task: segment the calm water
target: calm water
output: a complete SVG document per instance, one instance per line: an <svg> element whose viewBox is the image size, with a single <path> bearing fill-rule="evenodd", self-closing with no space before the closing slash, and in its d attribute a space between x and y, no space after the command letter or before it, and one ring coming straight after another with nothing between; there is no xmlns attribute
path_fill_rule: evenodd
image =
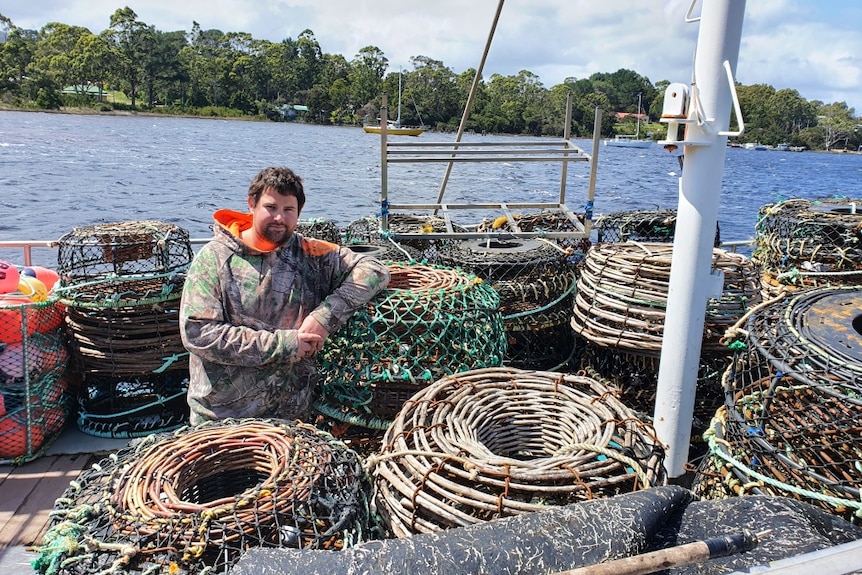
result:
<svg viewBox="0 0 862 575"><path fill-rule="evenodd" d="M0 240L54 240L78 226L118 221L151 219L170 222L188 229L193 238L209 238L212 211L219 208L244 209L248 182L265 165L288 165L304 178L308 200L302 218L323 217L343 226L356 219L374 214L379 208L379 138L357 128L196 119L120 116L89 116L24 112L0 112ZM862 197L862 156L849 154L798 153L728 149L719 218L722 240L738 240L752 238L758 207L788 197ZM647 150L600 147L595 213L677 207L678 159L657 145ZM517 201L555 202L558 194L560 165L537 163L456 164L443 198L450 203ZM407 164L390 166L390 201L398 203L435 202L445 168L445 164ZM589 173L586 163L577 163L568 168L567 204L576 211L583 211ZM34 251L35 264L57 264L52 250ZM452 141L454 135L427 133L420 138L432 141ZM0 250L0 258L21 263L21 253ZM482 140L482 136L465 136L464 140ZM578 143L588 151L592 143L583 141Z"/></svg>

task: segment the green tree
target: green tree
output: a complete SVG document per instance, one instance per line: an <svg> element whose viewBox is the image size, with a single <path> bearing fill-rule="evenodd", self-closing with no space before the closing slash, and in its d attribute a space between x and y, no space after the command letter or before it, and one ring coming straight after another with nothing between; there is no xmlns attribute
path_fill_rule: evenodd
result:
<svg viewBox="0 0 862 575"><path fill-rule="evenodd" d="M91 42L92 33L87 28L52 22L42 28L35 46L33 57L27 67L26 72L39 88L52 88L59 91L66 86L74 85L83 90L92 85L93 79L87 76L90 71L84 51Z"/></svg>
<svg viewBox="0 0 862 575"><path fill-rule="evenodd" d="M388 61L381 50L374 46L366 46L359 51L351 62L348 74L349 86L353 102L360 106L367 104L379 97L384 76L388 65Z"/></svg>
<svg viewBox="0 0 862 575"><path fill-rule="evenodd" d="M6 41L0 44L0 93L8 91L17 95L22 91L26 77L26 69L32 58L35 50L36 38L35 34L21 29L14 25L11 20L0 14L0 31L6 36Z"/></svg>
<svg viewBox="0 0 862 575"><path fill-rule="evenodd" d="M155 46L155 29L138 20L137 14L128 6L115 11L110 18L110 26L104 33L107 40L115 51L115 76L125 84L133 108L135 107L140 83L144 77L154 75L152 70Z"/></svg>
<svg viewBox="0 0 862 575"><path fill-rule="evenodd" d="M843 142L845 150L849 140L854 137L854 132L858 124L854 117L854 109L847 106L846 102L838 102L820 106L817 112L818 116L818 127L822 129L824 146L826 150L831 150Z"/></svg>

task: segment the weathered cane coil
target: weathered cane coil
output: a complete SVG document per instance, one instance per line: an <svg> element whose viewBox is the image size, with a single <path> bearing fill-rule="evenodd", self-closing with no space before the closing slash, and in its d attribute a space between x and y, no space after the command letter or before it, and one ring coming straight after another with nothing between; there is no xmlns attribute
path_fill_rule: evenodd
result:
<svg viewBox="0 0 862 575"><path fill-rule="evenodd" d="M250 546L337 549L352 545L368 537L368 485L357 455L325 433L310 426L275 420L227 420L146 437L100 462L70 486L55 505L52 524L45 537L36 566L44 574L62 564L64 573L91 573L117 571L137 573L188 573L225 572Z"/></svg>
<svg viewBox="0 0 862 575"><path fill-rule="evenodd" d="M505 368L488 368L446 376L416 394L405 405L386 432L380 454L369 459L375 480L376 505L390 531L397 537L433 532L584 500L627 492L663 483L663 454L649 426L638 419L603 386L594 380L580 376Z"/></svg>
<svg viewBox="0 0 862 575"><path fill-rule="evenodd" d="M673 247L669 244L620 243L595 245L589 252L579 278L571 324L576 333L592 344L645 355L659 356L661 350ZM707 356L729 355L721 340L725 331L761 300L759 281L754 266L745 256L715 248L713 252L712 268L723 273L724 279L721 297L710 299L707 305L704 326L703 354Z"/></svg>

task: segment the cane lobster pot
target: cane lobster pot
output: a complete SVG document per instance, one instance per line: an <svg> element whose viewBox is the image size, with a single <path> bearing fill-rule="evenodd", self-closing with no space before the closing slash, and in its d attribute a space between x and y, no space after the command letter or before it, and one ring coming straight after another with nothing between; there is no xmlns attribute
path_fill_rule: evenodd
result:
<svg viewBox="0 0 862 575"><path fill-rule="evenodd" d="M705 498L719 499L736 496L769 495L794 498L820 507L847 520L858 522L862 507L862 395L862 286L837 286L791 290L775 301L754 311L734 337L736 351L724 377L725 403L716 413L708 432L709 454L702 461L694 481L693 491Z"/></svg>

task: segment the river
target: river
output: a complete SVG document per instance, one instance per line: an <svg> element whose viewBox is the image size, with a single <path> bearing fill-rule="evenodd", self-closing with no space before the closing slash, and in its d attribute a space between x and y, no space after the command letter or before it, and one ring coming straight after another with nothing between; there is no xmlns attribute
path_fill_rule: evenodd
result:
<svg viewBox="0 0 862 575"><path fill-rule="evenodd" d="M7 111L0 112L0 240L55 240L78 226L129 220L159 220L183 226L193 238L209 238L212 211L222 207L244 210L248 183L256 172L269 165L288 165L304 178L308 200L302 218L326 218L341 226L379 211L380 169L379 138L356 127L328 127L304 124L145 116L111 116ZM723 241L752 238L759 207L789 197L862 197L862 156L854 154L799 153L728 148L718 217ZM658 145L647 149L600 147L594 213L677 207L679 159ZM559 164L498 162L455 165L443 198L450 203L518 201L555 202L559 192ZM435 202L445 170L445 163L390 165L390 201L398 203ZM575 211L583 212L589 174L586 162L568 168L566 203ZM425 133L420 141L453 141L454 134ZM0 257L20 264L21 251L0 250ZM34 264L51 265L50 255L34 253ZM465 135L465 141L505 137ZM592 143L584 139L577 144L589 152Z"/></svg>

